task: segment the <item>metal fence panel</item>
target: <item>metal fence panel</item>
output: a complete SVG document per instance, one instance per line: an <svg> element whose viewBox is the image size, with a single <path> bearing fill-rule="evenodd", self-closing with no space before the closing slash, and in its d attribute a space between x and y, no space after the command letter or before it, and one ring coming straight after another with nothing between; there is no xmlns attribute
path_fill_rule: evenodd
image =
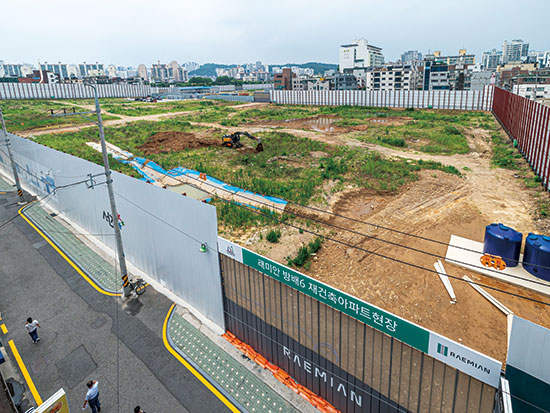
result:
<svg viewBox="0 0 550 413"><path fill-rule="evenodd" d="M469 110L492 110L492 86L486 86L482 91L463 91L437 90L433 91L401 90L346 90L302 91L270 90L271 102L279 104L318 105L341 105L402 108L423 108Z"/></svg>
<svg viewBox="0 0 550 413"><path fill-rule="evenodd" d="M549 187L550 174L549 167L550 115L550 108L541 104L499 88L494 88L493 114L500 123L511 139L516 140L520 151L529 163L546 188Z"/></svg>
<svg viewBox="0 0 550 413"><path fill-rule="evenodd" d="M297 290L274 279L222 252L220 258L225 294L226 327L240 339L252 346L255 350L290 374L297 382L307 387L344 412L462 411L492 412L494 406L481 396L483 391L494 398L496 389L444 363Z"/></svg>

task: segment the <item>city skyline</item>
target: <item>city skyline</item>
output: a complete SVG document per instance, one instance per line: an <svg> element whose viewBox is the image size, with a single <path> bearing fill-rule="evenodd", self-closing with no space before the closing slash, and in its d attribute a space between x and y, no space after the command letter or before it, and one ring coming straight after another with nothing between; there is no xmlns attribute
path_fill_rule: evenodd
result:
<svg viewBox="0 0 550 413"><path fill-rule="evenodd" d="M9 3L2 6L7 15L25 15L25 31L16 19L7 19L0 32L4 40L1 59L7 62L28 62L68 63L93 62L132 66L167 61L231 64L261 60L265 65L310 62L338 63L338 46L363 37L372 44L382 48L387 61L396 61L406 50L417 50L423 53L440 49L445 54L454 54L463 47L480 59L482 52L501 47L503 40L519 38L529 41L531 50L547 50L550 39L542 37L540 28L545 26L545 18L550 12L550 5L528 0L520 9L510 1L503 1L498 7L469 0L462 3L428 1L421 7L399 0L391 9L372 2L356 4L350 1L340 2L336 8L328 1L325 8L317 2L313 9L308 1L296 2L282 0L279 4L294 10L282 20L262 6L248 0L241 0L230 4L218 0L191 6L160 0L153 9L125 1L114 3L99 0L98 7L88 10L77 10L65 0L61 0L59 7L53 10L45 4L34 4L31 12L23 4ZM400 15L407 15L408 19L396 19Z"/></svg>

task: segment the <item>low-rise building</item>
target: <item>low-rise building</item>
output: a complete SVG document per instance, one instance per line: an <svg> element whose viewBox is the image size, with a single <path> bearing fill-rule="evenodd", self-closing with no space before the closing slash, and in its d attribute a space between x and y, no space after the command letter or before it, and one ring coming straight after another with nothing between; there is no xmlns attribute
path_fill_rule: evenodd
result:
<svg viewBox="0 0 550 413"><path fill-rule="evenodd" d="M450 90L449 73L449 68L448 64L442 62L438 62L430 60L425 60L423 70L423 90Z"/></svg>
<svg viewBox="0 0 550 413"><path fill-rule="evenodd" d="M509 63L496 68L499 75L498 87L499 86L508 90L512 90L514 83L517 83L517 79L520 77L529 75L530 73L534 73L537 69L535 63Z"/></svg>
<svg viewBox="0 0 550 413"><path fill-rule="evenodd" d="M322 78L316 78L309 81L308 80L307 90L317 91L321 91L330 90L331 88L331 84L329 79L321 77Z"/></svg>
<svg viewBox="0 0 550 413"><path fill-rule="evenodd" d="M453 65L462 63L463 64L467 64L471 65L475 64L475 55L471 54L467 54L467 49L459 49L458 54L456 55L445 56L441 54L441 51L435 51L431 54L425 56L425 60L429 60L440 63L444 63L448 65Z"/></svg>
<svg viewBox="0 0 550 413"><path fill-rule="evenodd" d="M281 72L274 74L274 90L292 90L292 79L296 77L296 73L292 72L291 68L283 68Z"/></svg>
<svg viewBox="0 0 550 413"><path fill-rule="evenodd" d="M365 88L368 90L416 90L419 86L420 74L417 66L410 64L395 64L393 65L387 65L370 69L364 73Z"/></svg>
<svg viewBox="0 0 550 413"><path fill-rule="evenodd" d="M335 75L329 79L331 85L331 89L336 90L358 90L358 85L357 78L353 74L343 73L335 73Z"/></svg>
<svg viewBox="0 0 550 413"><path fill-rule="evenodd" d="M495 83L496 79L496 72L489 70L484 70L482 65L477 64L472 67L472 70L470 80L470 90L483 90L485 87Z"/></svg>
<svg viewBox="0 0 550 413"><path fill-rule="evenodd" d="M60 77L58 74L45 70L34 70L32 74L19 78L19 83L30 83L51 84L56 84L60 82Z"/></svg>
<svg viewBox="0 0 550 413"><path fill-rule="evenodd" d="M513 87L513 92L523 97L531 99L550 99L550 84L545 84L537 83L539 84L531 83L527 83L523 84L515 84Z"/></svg>

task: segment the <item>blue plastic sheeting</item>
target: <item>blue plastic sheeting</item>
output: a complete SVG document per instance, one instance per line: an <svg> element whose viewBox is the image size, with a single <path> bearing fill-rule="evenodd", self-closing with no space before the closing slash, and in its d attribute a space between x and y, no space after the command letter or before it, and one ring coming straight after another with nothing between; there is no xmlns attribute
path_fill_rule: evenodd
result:
<svg viewBox="0 0 550 413"><path fill-rule="evenodd" d="M195 176L197 180L201 173L198 171L181 167L174 168L168 171L165 170L155 162L149 161L145 158L139 157L134 157L130 152L125 152L126 155L132 159L130 161L117 156L113 156L118 160L131 166L139 172L144 177L140 179L155 182L156 179L146 174L142 169L146 162L146 166L161 174L175 177L184 175ZM232 193L252 196L266 199L273 203L281 205L284 208L289 201L279 198L252 192L248 190L233 186L213 177L206 175L206 182L217 184L227 191Z"/></svg>

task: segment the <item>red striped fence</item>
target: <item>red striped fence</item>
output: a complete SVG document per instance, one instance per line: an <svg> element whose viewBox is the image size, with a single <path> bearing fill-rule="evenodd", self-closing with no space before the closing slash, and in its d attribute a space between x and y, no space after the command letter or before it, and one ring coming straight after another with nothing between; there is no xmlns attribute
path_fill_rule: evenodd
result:
<svg viewBox="0 0 550 413"><path fill-rule="evenodd" d="M550 169L550 107L544 105L499 88L495 86L492 112L511 138L516 140L518 148L536 173L541 179L545 187L549 189Z"/></svg>

